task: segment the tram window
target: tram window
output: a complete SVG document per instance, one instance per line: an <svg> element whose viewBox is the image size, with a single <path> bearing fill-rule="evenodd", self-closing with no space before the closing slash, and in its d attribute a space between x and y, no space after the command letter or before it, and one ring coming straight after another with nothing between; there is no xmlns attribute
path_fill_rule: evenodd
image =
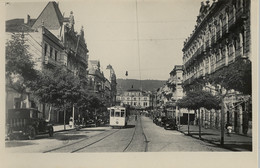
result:
<svg viewBox="0 0 260 168"><path fill-rule="evenodd" d="M124 117L124 112L121 112L121 117Z"/></svg>
<svg viewBox="0 0 260 168"><path fill-rule="evenodd" d="M120 117L120 112L116 112L115 115L115 117Z"/></svg>
<svg viewBox="0 0 260 168"><path fill-rule="evenodd" d="M111 109L111 115L109 116L114 117L114 109Z"/></svg>

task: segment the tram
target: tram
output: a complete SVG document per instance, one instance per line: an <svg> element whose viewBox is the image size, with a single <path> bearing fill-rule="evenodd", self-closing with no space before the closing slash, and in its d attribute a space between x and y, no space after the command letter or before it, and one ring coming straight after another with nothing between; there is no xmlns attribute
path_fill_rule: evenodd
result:
<svg viewBox="0 0 260 168"><path fill-rule="evenodd" d="M108 111L110 115L110 126L115 127L121 127L121 128L126 126L127 125L128 117L129 114L128 109L127 107L119 106L112 106L114 107L110 107L109 106Z"/></svg>

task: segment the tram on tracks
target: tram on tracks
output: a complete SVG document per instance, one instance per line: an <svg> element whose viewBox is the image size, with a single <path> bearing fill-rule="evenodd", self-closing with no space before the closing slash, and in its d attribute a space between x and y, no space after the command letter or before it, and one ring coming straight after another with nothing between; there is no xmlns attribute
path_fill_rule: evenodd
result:
<svg viewBox="0 0 260 168"><path fill-rule="evenodd" d="M122 128L126 127L128 121L129 113L129 109L128 107L120 106L112 106L114 107L109 107L108 110L110 117L110 126L113 128L117 127Z"/></svg>

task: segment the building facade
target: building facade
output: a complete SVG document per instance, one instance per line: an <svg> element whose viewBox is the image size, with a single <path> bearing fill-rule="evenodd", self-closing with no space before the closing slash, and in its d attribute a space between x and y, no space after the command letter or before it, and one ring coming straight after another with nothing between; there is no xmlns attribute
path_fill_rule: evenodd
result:
<svg viewBox="0 0 260 168"><path fill-rule="evenodd" d="M130 105L130 107L137 109L143 109L151 107L152 102L151 95L150 93L142 91L138 89L130 89L126 91L121 95L118 95L117 98L117 102L121 102L121 104L125 104Z"/></svg>
<svg viewBox="0 0 260 168"><path fill-rule="evenodd" d="M116 101L116 92L117 94L116 85L116 75L111 65L108 65L105 71L105 74L100 68L100 62L97 60L89 60L88 77L88 91L97 97L104 102L106 107L112 106L115 105Z"/></svg>
<svg viewBox="0 0 260 168"><path fill-rule="evenodd" d="M184 69L183 76L183 80L184 86L187 90L194 89L192 86L196 85L196 79L202 79L207 75L212 75L216 72L234 63L240 58L248 59L251 60L251 47L250 14L250 0L232 0L228 1L224 0L214 0L211 2L207 0L206 3L202 2L196 22L195 28L190 36L185 40L183 50L183 65ZM225 98L225 103L231 106L225 114L225 123L230 122L233 126L233 131L241 134L246 127L242 125L249 125L249 130L252 124L250 120L245 121L243 113L245 108L243 104L249 103L245 96L240 94L230 94L232 95ZM205 124L209 123L211 127L220 128L220 111L211 110L209 111L204 109L202 112L202 123L205 127ZM207 87L202 86L206 90L212 91L213 95L218 93L214 90L218 90L220 86L213 86L207 83ZM236 93L238 92L233 90L232 93ZM239 101L242 99L247 101Z"/></svg>
<svg viewBox="0 0 260 168"><path fill-rule="evenodd" d="M35 69L40 71L44 69L50 70L54 67L61 66L65 68L69 71L83 78L87 78L88 58L88 51L86 43L84 39L84 32L83 27L78 35L74 29L74 20L73 13L67 18L62 15L58 5L56 2L53 1L48 3L40 14L37 19L31 19L29 15L27 17L27 22L25 23L24 19L14 19L6 21L6 28L7 40L10 40L12 34L20 34L28 47L28 52L30 53L35 64ZM58 109L51 108L46 104L35 104L32 98L33 94L29 92L24 95L21 95L12 90L7 88L7 92L6 109L17 108L31 108L29 107L37 108L43 112L43 116L45 116L51 120L51 122L59 122L59 120L63 121L63 116Z"/></svg>

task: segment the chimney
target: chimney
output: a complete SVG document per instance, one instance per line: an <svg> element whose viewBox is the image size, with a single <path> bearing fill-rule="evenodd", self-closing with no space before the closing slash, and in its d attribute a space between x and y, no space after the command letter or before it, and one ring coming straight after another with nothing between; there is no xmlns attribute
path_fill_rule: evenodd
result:
<svg viewBox="0 0 260 168"><path fill-rule="evenodd" d="M27 25L30 25L30 15L27 14Z"/></svg>

